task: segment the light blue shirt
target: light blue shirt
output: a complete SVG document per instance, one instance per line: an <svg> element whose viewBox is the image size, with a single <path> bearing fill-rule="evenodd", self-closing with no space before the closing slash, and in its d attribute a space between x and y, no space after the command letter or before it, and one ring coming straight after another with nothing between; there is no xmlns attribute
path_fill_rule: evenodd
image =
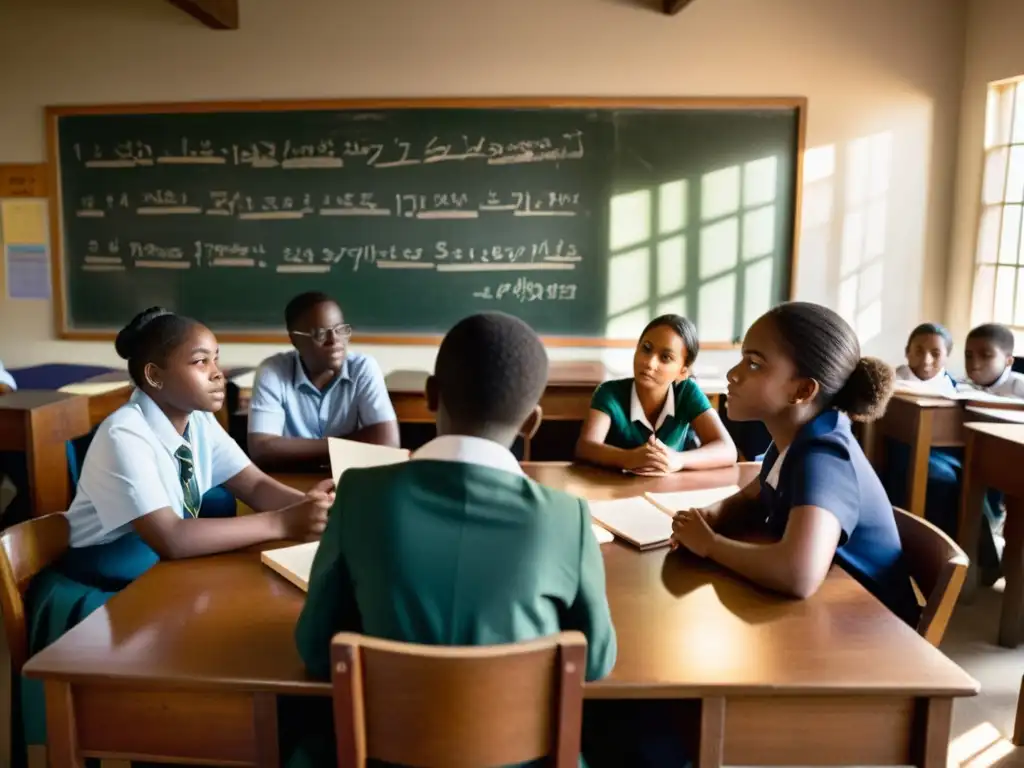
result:
<svg viewBox="0 0 1024 768"><path fill-rule="evenodd" d="M0 385L6 385L13 390L17 389L16 383L12 375L4 367L2 362L0 362Z"/></svg>
<svg viewBox="0 0 1024 768"><path fill-rule="evenodd" d="M187 430L188 442L178 433L156 403L141 390L136 390L125 405L119 408L100 424L86 455L75 497L66 515L70 526L70 546L81 547L113 541L131 531L134 520L164 507L171 507L182 519L186 516L179 464L175 452L183 445L190 445L193 454L196 478L201 495L237 475L252 462L221 426L211 412L195 412L190 416Z"/></svg>
<svg viewBox="0 0 1024 768"><path fill-rule="evenodd" d="M303 368L297 350L274 355L263 362L256 372L250 403L248 432L280 436L318 439L329 437L344 437L360 429L380 423L397 420L380 367L372 357L357 353L348 353L339 374L324 391L318 390L310 381Z"/></svg>

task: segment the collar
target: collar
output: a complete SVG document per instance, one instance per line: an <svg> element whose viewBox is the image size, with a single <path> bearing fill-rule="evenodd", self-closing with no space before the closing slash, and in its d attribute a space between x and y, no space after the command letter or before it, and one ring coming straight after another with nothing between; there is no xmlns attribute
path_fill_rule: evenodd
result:
<svg viewBox="0 0 1024 768"><path fill-rule="evenodd" d="M519 463L509 449L493 441L478 437L462 435L442 435L430 441L412 454L409 460L430 460L467 463L520 475L524 474Z"/></svg>
<svg viewBox="0 0 1024 768"><path fill-rule="evenodd" d="M630 415L631 421L640 423L654 433L660 428L669 416L675 417L675 389L673 385L669 387L665 402L659 415L655 427L651 425L640 402L636 386L634 381L631 388Z"/></svg>
<svg viewBox="0 0 1024 768"><path fill-rule="evenodd" d="M325 394L329 391L341 380L350 380L349 365L349 358L347 353L341 368L338 374L323 391L314 386L307 375L303 366L298 350L293 350L293 385L296 390L306 388L311 391L318 394Z"/></svg>
<svg viewBox="0 0 1024 768"><path fill-rule="evenodd" d="M1012 373L1012 366L1007 366L997 380L987 387L978 387L983 390L990 392L996 388L1005 384L1009 379Z"/></svg>
<svg viewBox="0 0 1024 768"><path fill-rule="evenodd" d="M179 435L167 417L154 400L137 387L132 394L129 401L138 407L143 417L154 433L167 450L173 455L182 446L192 447L184 437ZM186 432L191 434L191 425L192 417L190 416Z"/></svg>
<svg viewBox="0 0 1024 768"><path fill-rule="evenodd" d="M789 446L777 455L775 462L772 465L765 478L764 482L777 491L783 462L788 452Z"/></svg>

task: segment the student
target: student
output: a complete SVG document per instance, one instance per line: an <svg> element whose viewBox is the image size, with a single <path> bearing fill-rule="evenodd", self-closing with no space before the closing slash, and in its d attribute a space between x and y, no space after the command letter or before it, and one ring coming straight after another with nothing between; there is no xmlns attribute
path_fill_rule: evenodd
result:
<svg viewBox="0 0 1024 768"><path fill-rule="evenodd" d="M981 325L971 330L967 337L965 348L965 367L968 379L961 385L961 389L977 389L988 393L1007 397L1024 398L1024 375L1013 371L1014 336L1010 329L1000 324L991 323Z"/></svg>
<svg viewBox="0 0 1024 768"><path fill-rule="evenodd" d="M398 422L380 369L374 358L347 350L352 327L345 324L340 306L326 294L311 292L294 297L285 309L285 321L295 351L277 354L264 361L257 370L250 403L248 449L254 461L265 469L315 464L326 465L329 459L327 437L338 437L396 447L400 446Z"/></svg>
<svg viewBox="0 0 1024 768"><path fill-rule="evenodd" d="M663 315L650 322L641 335L634 354L632 378L604 382L596 389L576 446L576 456L580 460L644 475L661 475L685 469L707 469L735 464L737 457L735 445L707 398L688 373L699 351L696 328L690 320L677 315ZM701 447L683 451L692 426Z"/></svg>
<svg viewBox="0 0 1024 768"><path fill-rule="evenodd" d="M17 390L17 386L14 377L5 368L2 362L0 362L0 396Z"/></svg>
<svg viewBox="0 0 1024 768"><path fill-rule="evenodd" d="M547 355L539 339L527 324L509 315L490 313L471 316L456 324L443 339L427 389L428 404L436 413L438 437L413 453L408 463L369 469L355 469L345 472L310 574L308 595L296 628L297 647L312 676L328 678L330 641L336 632L351 631L408 642L448 645L498 644L527 640L570 629L582 630L588 641L586 680L607 676L616 658L616 638L607 603L603 562L585 500L539 485L526 477L509 449L518 433L532 434L540 423L538 403L547 382ZM310 759L309 752L299 751L297 762ZM322 755L331 755L329 744L321 744Z"/></svg>
<svg viewBox="0 0 1024 768"><path fill-rule="evenodd" d="M816 304L795 302L779 305L757 320L745 335L742 361L728 373L728 414L733 420L763 420L773 439L758 478L733 497L707 509L679 511L674 520L674 541L701 557L708 557L767 588L801 599L811 596L824 580L833 561L837 562L909 624L916 624L918 612L892 509L880 482L852 434L849 420L870 421L883 414L893 387L893 371L877 359L861 357L858 340L851 327L834 312ZM751 544L728 537L728 528L750 529L762 524L779 540L769 544Z"/></svg>
<svg viewBox="0 0 1024 768"><path fill-rule="evenodd" d="M907 362L895 369L896 379L922 384L929 390L942 395L954 395L956 391L956 382L946 369L947 356L952 352L953 342L952 335L943 325L932 323L923 323L914 328L909 337L905 350Z"/></svg>
<svg viewBox="0 0 1024 768"><path fill-rule="evenodd" d="M311 539L322 532L333 496L326 482L305 495L277 482L255 467L212 415L225 401L225 379L218 366L218 343L210 330L197 322L154 307L139 314L116 337L116 351L126 362L136 388L128 402L101 423L86 455L76 495L66 515L70 531L70 549L52 568L44 571L31 583L27 598L32 653L37 652L159 561L220 553L270 541ZM257 513L225 519L197 519L201 498L207 490L222 483ZM26 723L41 722L41 691L35 680L24 683Z"/></svg>

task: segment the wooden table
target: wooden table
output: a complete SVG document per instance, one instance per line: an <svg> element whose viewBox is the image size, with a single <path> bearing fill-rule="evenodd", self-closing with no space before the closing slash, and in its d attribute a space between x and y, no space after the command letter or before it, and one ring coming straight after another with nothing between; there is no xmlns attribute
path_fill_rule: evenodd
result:
<svg viewBox="0 0 1024 768"><path fill-rule="evenodd" d="M983 423L973 422L965 425L967 437L958 535L959 543L974 564L976 559L985 492L989 487L1003 491L1007 515L1004 530L1006 544L1003 555L1003 571L1006 581L1002 602L998 641L1001 646L1013 648L1020 644L1022 615L1024 611L1024 424L999 422ZM975 588L977 575L973 573L964 586L969 592ZM976 566L972 564L971 571L976 572Z"/></svg>
<svg viewBox="0 0 1024 768"><path fill-rule="evenodd" d="M66 447L67 441L88 433L90 428L87 398L51 391L20 390L0 397L0 450L26 453L32 515L37 515L66 510L70 500L70 493Z"/></svg>
<svg viewBox="0 0 1024 768"><path fill-rule="evenodd" d="M589 698L663 698L691 700L690 718L680 727L690 733L697 764L915 764L945 768L953 698L977 693L977 683L887 610L846 573L834 567L819 592L804 602L789 600L758 589L710 563L664 549L642 553L618 542L603 545L610 605L618 636L618 659L609 678L586 686ZM307 677L292 636L304 594L260 564L256 553L243 553L158 565L26 665L25 674L46 680L50 764L56 768L81 765L83 755L270 766L278 761L275 696L286 694L329 697L330 685ZM542 482L593 498L623 497L647 490L682 490L748 482L756 475L756 464L650 480L559 464L527 466L529 474ZM317 479L296 478L303 486Z"/></svg>

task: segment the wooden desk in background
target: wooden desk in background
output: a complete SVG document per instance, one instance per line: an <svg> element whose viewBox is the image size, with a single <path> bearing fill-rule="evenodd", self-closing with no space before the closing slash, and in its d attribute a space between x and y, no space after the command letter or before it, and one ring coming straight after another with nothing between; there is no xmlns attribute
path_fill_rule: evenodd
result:
<svg viewBox="0 0 1024 768"><path fill-rule="evenodd" d="M977 693L978 683L896 617L843 571L834 566L820 590L806 601L793 601L765 592L707 562L663 549L642 553L618 542L603 546L609 602L618 637L618 660L609 678L586 686L587 698L657 698L690 700L681 729L691 742L696 765L909 764L946 768L952 699ZM330 684L308 678L293 642L294 624L304 602L303 593L261 565L255 552L160 564L26 664L25 674L46 682L50 766L78 766L85 755L268 766L278 763L277 702L278 695L331 696ZM649 480L559 464L526 466L529 475L544 483L595 499L631 495L647 490L683 490L749 482L758 470L756 464Z"/></svg>
<svg viewBox="0 0 1024 768"><path fill-rule="evenodd" d="M886 413L877 423L861 426L862 442L866 455L879 474L884 466L884 438L889 437L909 445L910 457L908 469L906 506L911 513L923 518L925 511L929 457L932 447L962 447L965 443L964 420L968 411L974 411L980 420L1000 420L1009 421L1022 418L1023 401L1018 408L1007 402L998 406L983 401L955 400L897 392L890 401Z"/></svg>
<svg viewBox="0 0 1024 768"><path fill-rule="evenodd" d="M0 397L0 450L22 452L26 455L32 515L38 515L65 510L70 502L70 493L66 447L67 441L89 433L90 428L88 402L86 398L60 392L21 390Z"/></svg>
<svg viewBox="0 0 1024 768"><path fill-rule="evenodd" d="M966 441L963 484L958 527L958 541L972 562L971 576L964 585L967 592L975 588L977 577L976 559L980 527L982 523L984 496L989 487L1003 492L1006 509L1006 519L1004 527L1005 545L1003 556L1003 571L1006 581L1002 602L998 639L999 645L1013 649L1020 643L1021 621L1024 614L1024 423L983 423L973 422L965 425Z"/></svg>

